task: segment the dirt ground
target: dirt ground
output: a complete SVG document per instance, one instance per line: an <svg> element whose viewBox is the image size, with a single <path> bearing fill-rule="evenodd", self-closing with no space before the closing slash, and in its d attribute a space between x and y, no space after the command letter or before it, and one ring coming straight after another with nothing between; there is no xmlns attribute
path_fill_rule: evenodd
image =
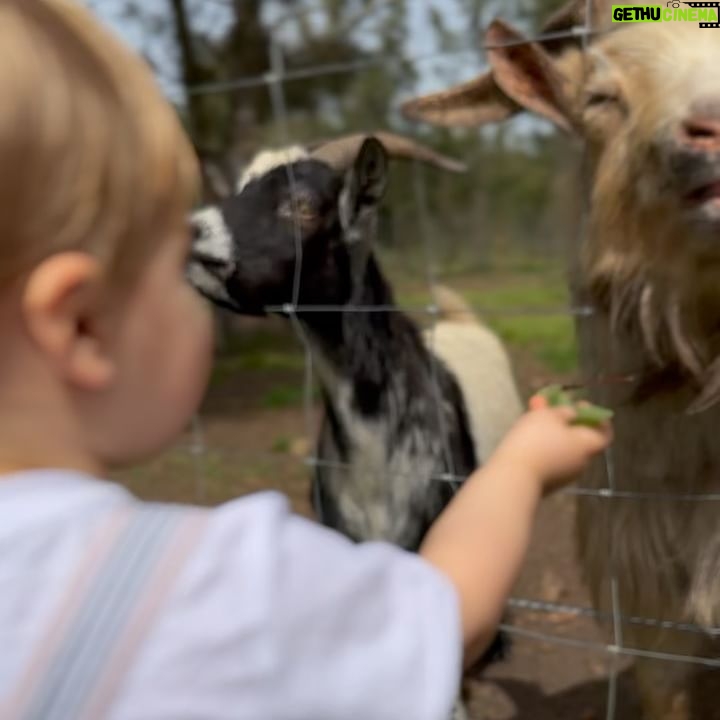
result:
<svg viewBox="0 0 720 720"><path fill-rule="evenodd" d="M189 430L180 447L150 465L117 476L135 492L144 498L213 504L251 492L274 487L287 495L297 511L309 516L308 485L310 470L303 461L310 449L305 414L299 401L283 407L268 406L268 394L273 388L302 385L302 366L253 372L243 371L228 374L211 388L201 413L201 438ZM561 641L603 643L610 637L589 618L570 613L513 609L511 623L518 628L557 638L560 642L515 636L510 658L490 668L483 677L473 681L472 717L477 720L603 720L606 716L609 670L614 659L600 648L578 647ZM573 527L574 504L572 496L558 495L543 503L528 559L513 596L581 607L590 607L574 560ZM627 658L618 658L618 705L617 720L639 720L640 716ZM523 391L560 378L550 376L528 356L512 353ZM699 720L720 718L717 706L720 676L716 672L705 677L707 704L694 715ZM190 451L193 440L204 450L197 456ZM319 420L319 411L315 408L313 423Z"/></svg>

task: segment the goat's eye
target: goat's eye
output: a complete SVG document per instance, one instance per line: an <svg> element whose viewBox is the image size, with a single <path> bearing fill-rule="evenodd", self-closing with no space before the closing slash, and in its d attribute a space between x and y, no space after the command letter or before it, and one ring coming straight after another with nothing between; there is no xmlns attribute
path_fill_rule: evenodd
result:
<svg viewBox="0 0 720 720"><path fill-rule="evenodd" d="M586 98L586 107L590 108L593 107L598 107L610 104L618 101L618 96L613 93L605 91L589 92Z"/></svg>
<svg viewBox="0 0 720 720"><path fill-rule="evenodd" d="M295 211L300 217L305 218L310 218L315 216L315 210L313 204L306 198L299 198L295 203Z"/></svg>
<svg viewBox="0 0 720 720"><path fill-rule="evenodd" d="M314 204L309 197L297 196L293 198L289 198L281 203L278 208L278 214L285 219L294 219L300 222L306 223L315 220L317 216L317 212Z"/></svg>

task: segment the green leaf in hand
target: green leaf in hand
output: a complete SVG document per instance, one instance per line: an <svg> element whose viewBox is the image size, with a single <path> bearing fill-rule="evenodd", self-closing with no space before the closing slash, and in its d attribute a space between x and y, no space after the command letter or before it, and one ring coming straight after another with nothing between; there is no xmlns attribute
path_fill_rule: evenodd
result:
<svg viewBox="0 0 720 720"><path fill-rule="evenodd" d="M569 406L574 408L576 412L576 416L571 422L576 425L582 425L592 427L598 427L612 418L614 414L612 410L596 405L581 401L572 393L563 389L560 385L550 385L540 390L538 394L546 399L549 405L554 407L561 406Z"/></svg>

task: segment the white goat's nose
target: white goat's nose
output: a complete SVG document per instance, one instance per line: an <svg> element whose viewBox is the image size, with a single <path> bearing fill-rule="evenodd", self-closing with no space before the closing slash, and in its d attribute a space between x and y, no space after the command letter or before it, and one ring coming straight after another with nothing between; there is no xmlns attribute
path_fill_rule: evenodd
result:
<svg viewBox="0 0 720 720"><path fill-rule="evenodd" d="M682 145L688 149L700 152L720 152L720 99L716 101L697 103L692 107L689 115L681 125L679 138Z"/></svg>

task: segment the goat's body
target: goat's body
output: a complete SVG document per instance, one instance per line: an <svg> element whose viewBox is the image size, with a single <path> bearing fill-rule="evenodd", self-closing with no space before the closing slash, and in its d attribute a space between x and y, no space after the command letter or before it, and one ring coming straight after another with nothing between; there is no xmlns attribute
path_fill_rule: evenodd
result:
<svg viewBox="0 0 720 720"><path fill-rule="evenodd" d="M595 460L583 479L584 486L597 490L607 488L610 481L614 490L641 494L639 498L578 497L576 528L580 561L596 609L609 614L612 610L611 581L615 577L621 615L705 626L716 625L720 616L720 525L716 503L681 499L696 494L720 493L720 453L718 449L719 408L695 415L685 414L697 391L682 374L665 373L655 376L647 368L646 351L628 335L611 332L609 316L598 312L593 318L581 320L580 337L584 368L590 377L599 373L609 378L591 393L594 399L614 408L615 441L607 458ZM652 718L692 719L686 676L693 666L641 658L637 662L639 686L646 710ZM629 647L674 655L718 656L707 634L667 630L652 624L623 624L624 641Z"/></svg>
<svg viewBox="0 0 720 720"><path fill-rule="evenodd" d="M379 314L350 312L343 319L346 341L361 343L355 352L365 355L364 369L350 373L328 357L318 342L315 356L325 395L325 417L319 442L319 462L313 495L322 521L357 540L386 539L410 550L417 550L428 528L452 497L456 485L481 466L522 411L507 354L496 336L473 319L443 319L421 334L409 318L400 313ZM372 406L367 406L368 395L374 398Z"/></svg>
<svg viewBox="0 0 720 720"><path fill-rule="evenodd" d="M682 499L682 495L720 492L720 294L717 280L720 261L720 97L715 71L720 61L720 35L689 21L613 25L612 3L605 0L569 0L544 23L539 34L552 36L535 44L503 20L494 20L484 37L490 68L476 79L405 103L406 116L446 127L480 126L505 120L521 109L540 115L583 140L582 172L575 187L582 192L582 245L575 270L576 304L594 307L594 316L579 321L582 365L595 400L615 409L615 436L607 469L603 460L594 463L585 480L594 489L608 488L608 469L615 490L641 493L638 498L579 497L577 532L581 562L598 610L610 609L611 579L615 576L622 614L650 618L649 624L624 623L624 641L642 650L687 655L706 654L707 634L660 629L653 619L717 625L720 614L720 525L716 503ZM645 720L707 720L690 705L689 662L663 663L641 654L636 663ZM598 32L580 42L574 29L582 24ZM636 376L632 383L617 379L626 375Z"/></svg>
<svg viewBox="0 0 720 720"><path fill-rule="evenodd" d="M345 380L333 379L334 388L325 397L326 418L319 443L320 464L317 477L320 503L316 510L324 522L356 540L387 540L410 550L416 550L430 525L452 497L454 487L444 476L467 477L478 464L463 399L456 382L442 363L429 354L419 359L415 350L404 358L402 348L392 346L387 348L396 364L385 388L383 413L377 416L359 411L355 394L364 390ZM319 371L325 383L332 370L325 368ZM413 368L403 368L404 360L413 364Z"/></svg>

